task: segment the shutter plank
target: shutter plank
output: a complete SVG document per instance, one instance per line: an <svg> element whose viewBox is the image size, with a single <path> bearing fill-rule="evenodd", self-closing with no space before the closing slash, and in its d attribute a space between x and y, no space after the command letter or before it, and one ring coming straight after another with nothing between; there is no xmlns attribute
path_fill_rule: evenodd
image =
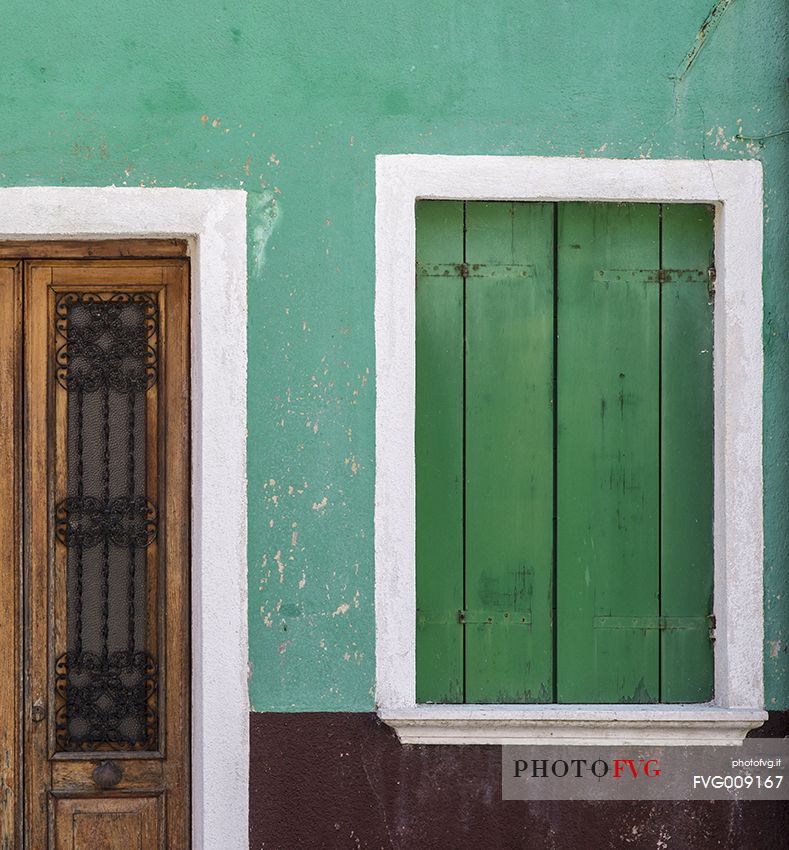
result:
<svg viewBox="0 0 789 850"><path fill-rule="evenodd" d="M457 613L463 606L462 454L463 436L463 279L457 266L463 261L463 202L417 202L416 375L416 412L415 435L416 469L416 592L417 602L416 691L418 702L463 703L463 633Z"/></svg>
<svg viewBox="0 0 789 850"><path fill-rule="evenodd" d="M669 272L662 288L662 515L661 614L671 617L694 617L702 619L712 611L713 570L712 526L713 514L713 337L712 312L707 281L696 276ZM703 702L713 698L713 654L708 629L704 628L668 630L661 633L662 702ZM662 258L665 269L706 271L712 263L714 209L705 205L664 205Z"/></svg>
<svg viewBox="0 0 789 850"><path fill-rule="evenodd" d="M466 283L466 455L465 535L466 553L465 597L467 609L493 612L492 622L466 622L466 703L550 702L553 697L552 667L553 409L553 204L530 203L467 203L466 257L469 276Z"/></svg>
<svg viewBox="0 0 789 850"><path fill-rule="evenodd" d="M659 700L658 629L595 627L595 617L654 617L658 616L659 384L659 287L652 274L616 274L617 270L656 270L659 262L659 208L655 205L568 203L559 207L558 293L557 554L557 685L559 702L646 703Z"/></svg>

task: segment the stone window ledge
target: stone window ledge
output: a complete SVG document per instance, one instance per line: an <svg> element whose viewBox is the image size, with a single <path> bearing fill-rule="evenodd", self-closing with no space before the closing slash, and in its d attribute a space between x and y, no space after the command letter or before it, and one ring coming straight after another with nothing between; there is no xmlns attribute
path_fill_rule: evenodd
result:
<svg viewBox="0 0 789 850"><path fill-rule="evenodd" d="M408 744L535 745L545 744L586 745L611 744L661 746L740 745L749 730L759 727L767 718L767 712L759 709L725 708L709 704L695 705L537 705L525 707L520 705L423 705L415 707L379 709L379 718L396 731L401 742Z"/></svg>

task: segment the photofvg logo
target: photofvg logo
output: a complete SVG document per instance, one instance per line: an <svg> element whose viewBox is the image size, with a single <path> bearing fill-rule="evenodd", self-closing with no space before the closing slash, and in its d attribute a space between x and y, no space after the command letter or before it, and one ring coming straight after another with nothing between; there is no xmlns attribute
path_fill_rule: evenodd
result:
<svg viewBox="0 0 789 850"><path fill-rule="evenodd" d="M502 798L509 800L636 800L789 799L789 778L784 783L783 764L789 764L789 739L748 739L739 747L668 747L640 750L634 747L569 747L543 746L502 748Z"/></svg>
<svg viewBox="0 0 789 850"><path fill-rule="evenodd" d="M648 778L655 778L661 775L659 758L614 758L612 763L602 758L591 760L587 758L572 758L568 760L562 758L551 760L544 758L533 758L531 759L516 759L514 765L514 778L529 777L536 779L552 777L558 779L574 778L579 779L590 776L602 780L610 775L615 779L630 778L637 779L642 776Z"/></svg>

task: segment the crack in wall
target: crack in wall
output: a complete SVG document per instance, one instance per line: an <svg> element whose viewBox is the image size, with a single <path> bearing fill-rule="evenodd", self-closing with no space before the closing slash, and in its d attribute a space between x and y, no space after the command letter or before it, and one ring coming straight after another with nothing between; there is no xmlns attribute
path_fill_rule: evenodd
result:
<svg viewBox="0 0 789 850"><path fill-rule="evenodd" d="M690 69L710 37L717 27L726 11L730 8L734 0L717 0L711 9L698 31L691 47L683 59L674 77L677 80L682 80Z"/></svg>

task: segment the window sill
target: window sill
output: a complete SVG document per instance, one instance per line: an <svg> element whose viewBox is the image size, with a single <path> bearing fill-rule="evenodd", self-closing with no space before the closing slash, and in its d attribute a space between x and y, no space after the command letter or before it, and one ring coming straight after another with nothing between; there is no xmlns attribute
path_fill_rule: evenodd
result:
<svg viewBox="0 0 789 850"><path fill-rule="evenodd" d="M727 708L711 705L617 705L424 705L400 708L379 708L378 713L383 722L393 728L403 744L530 745L549 744L588 745L609 744L663 746L740 745L749 730L759 727L767 718L767 711L751 708Z"/></svg>

